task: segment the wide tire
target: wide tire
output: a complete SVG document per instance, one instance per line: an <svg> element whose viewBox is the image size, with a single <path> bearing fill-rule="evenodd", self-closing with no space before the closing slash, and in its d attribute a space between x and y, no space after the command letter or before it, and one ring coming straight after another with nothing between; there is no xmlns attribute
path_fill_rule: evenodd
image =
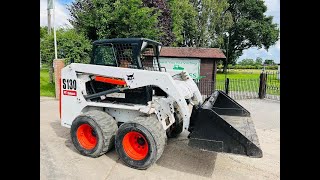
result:
<svg viewBox="0 0 320 180"><path fill-rule="evenodd" d="M138 169L146 169L158 160L161 156L164 150L167 140L166 133L162 125L155 116L149 116L147 117L136 117L133 121L124 123L120 126L116 135L115 146L117 152L121 159L127 166Z"/></svg>
<svg viewBox="0 0 320 180"><path fill-rule="evenodd" d="M98 157L105 153L114 147L115 134L116 134L118 127L116 121L110 115L105 112L97 110L92 110L76 117L71 126L71 136L73 144L80 154L91 157Z"/></svg>

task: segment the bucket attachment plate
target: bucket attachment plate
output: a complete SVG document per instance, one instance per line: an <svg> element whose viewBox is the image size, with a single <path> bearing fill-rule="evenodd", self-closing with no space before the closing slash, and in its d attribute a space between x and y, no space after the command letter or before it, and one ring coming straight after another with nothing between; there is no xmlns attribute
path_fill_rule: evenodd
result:
<svg viewBox="0 0 320 180"><path fill-rule="evenodd" d="M189 146L209 151L221 152L237 154L260 158L262 156L262 152L253 122L248 111L222 91L216 91L199 107L194 109L190 120L189 135Z"/></svg>

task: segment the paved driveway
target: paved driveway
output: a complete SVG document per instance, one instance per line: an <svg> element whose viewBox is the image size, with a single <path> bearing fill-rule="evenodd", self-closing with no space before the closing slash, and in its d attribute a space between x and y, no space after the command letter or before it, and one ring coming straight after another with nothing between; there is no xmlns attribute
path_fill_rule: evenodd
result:
<svg viewBox="0 0 320 180"><path fill-rule="evenodd" d="M138 170L127 167L120 161L118 156L114 150L98 158L91 158L80 155L73 146L70 138L69 129L61 126L60 123L58 109L58 101L51 98L40 97L40 163L40 178L44 180L47 179L93 179L97 180L112 179L184 179L182 180L192 179L280 179L280 103L275 101L254 99L252 100L239 100L237 101L250 111L257 131L261 147L263 151L263 158L258 159L241 156L217 153L204 152L188 147L186 139L187 134L182 134L176 139L169 139L168 143L161 158L153 166L146 170Z"/></svg>

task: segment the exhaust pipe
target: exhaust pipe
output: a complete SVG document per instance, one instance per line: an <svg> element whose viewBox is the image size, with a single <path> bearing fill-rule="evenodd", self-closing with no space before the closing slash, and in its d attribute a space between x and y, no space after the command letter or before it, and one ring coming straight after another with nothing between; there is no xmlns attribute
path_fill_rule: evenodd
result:
<svg viewBox="0 0 320 180"><path fill-rule="evenodd" d="M188 145L195 148L208 151L220 152L237 154L252 157L260 158L263 156L253 122L250 115L251 113L222 91L216 91L209 97L208 97L202 105L198 107L194 107L190 120L190 124L189 129L190 133L188 137L189 141Z"/></svg>

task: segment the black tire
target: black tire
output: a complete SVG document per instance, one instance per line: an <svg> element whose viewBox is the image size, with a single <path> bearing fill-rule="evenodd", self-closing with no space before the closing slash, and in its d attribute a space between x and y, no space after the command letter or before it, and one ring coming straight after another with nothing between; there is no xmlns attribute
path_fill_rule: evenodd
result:
<svg viewBox="0 0 320 180"><path fill-rule="evenodd" d="M107 152L114 147L114 141L116 132L118 128L116 121L110 115L105 112L97 110L93 110L78 116L73 122L71 126L71 131L70 129L72 141L75 147L79 152L81 154L85 156L94 157L98 157ZM92 132L96 138L96 142L93 149L87 149L83 146L81 144L77 136L77 131L81 125L88 125L92 128Z"/></svg>
<svg viewBox="0 0 320 180"><path fill-rule="evenodd" d="M183 124L182 122L178 124L173 124L172 126L167 129L166 134L167 132L167 137L170 138L176 138L183 130Z"/></svg>
<svg viewBox="0 0 320 180"><path fill-rule="evenodd" d="M158 160L161 156L164 150L166 143L167 139L165 130L164 130L162 125L155 116L151 116L147 117L138 117L133 120L135 121L124 123L120 126L116 135L115 144L115 148L120 158L127 166L138 169L146 169ZM128 156L124 149L123 142L124 136L130 132L137 132L144 136L147 142L148 146L148 153L143 159L139 160L135 160Z"/></svg>

